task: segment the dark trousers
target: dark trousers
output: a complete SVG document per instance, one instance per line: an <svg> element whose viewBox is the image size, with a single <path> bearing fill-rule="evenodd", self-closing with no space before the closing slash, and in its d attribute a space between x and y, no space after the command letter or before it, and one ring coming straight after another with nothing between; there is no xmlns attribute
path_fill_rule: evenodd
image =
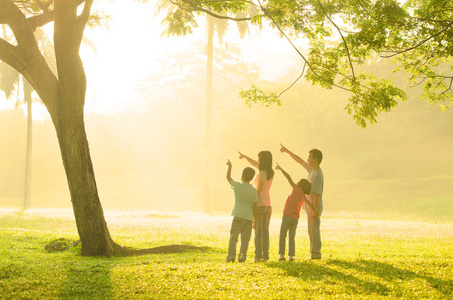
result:
<svg viewBox="0 0 453 300"><path fill-rule="evenodd" d="M252 221L236 217L234 217L231 226L229 243L227 261L234 261L236 257L236 249L239 235L241 235L241 245L238 260L242 262L246 260L247 252L248 247L251 236L252 228Z"/></svg>
<svg viewBox="0 0 453 300"><path fill-rule="evenodd" d="M257 218L255 226L255 260L261 260L259 259L269 260L269 226L272 212L272 208L269 206L259 206L258 211Z"/></svg>
<svg viewBox="0 0 453 300"><path fill-rule="evenodd" d="M286 241L287 234L289 233L289 241L288 256L295 256L295 239L296 231L298 223L298 219L290 216L284 215L283 216L280 230L279 247L279 255L284 256L285 253Z"/></svg>

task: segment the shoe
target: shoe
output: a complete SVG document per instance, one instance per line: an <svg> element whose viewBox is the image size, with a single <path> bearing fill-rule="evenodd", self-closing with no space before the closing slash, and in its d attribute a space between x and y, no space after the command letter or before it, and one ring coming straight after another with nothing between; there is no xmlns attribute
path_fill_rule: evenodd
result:
<svg viewBox="0 0 453 300"><path fill-rule="evenodd" d="M280 257L278 260L279 262L286 261L285 257Z"/></svg>
<svg viewBox="0 0 453 300"><path fill-rule="evenodd" d="M264 260L257 258L255 258L254 262L256 263L261 262Z"/></svg>
<svg viewBox="0 0 453 300"><path fill-rule="evenodd" d="M229 263L231 262L232 263L236 260L232 259L228 259L227 257L226 262Z"/></svg>
<svg viewBox="0 0 453 300"><path fill-rule="evenodd" d="M293 256L289 256L288 261L294 261L294 257Z"/></svg>

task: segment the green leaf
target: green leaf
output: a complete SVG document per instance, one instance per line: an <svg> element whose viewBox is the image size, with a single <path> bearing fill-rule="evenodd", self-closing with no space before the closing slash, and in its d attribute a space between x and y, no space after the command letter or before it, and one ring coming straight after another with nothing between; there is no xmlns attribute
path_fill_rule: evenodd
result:
<svg viewBox="0 0 453 300"><path fill-rule="evenodd" d="M281 101L276 93L271 93L267 94L262 90L258 89L255 85L252 84L251 88L248 90L243 90L242 88L239 94L241 98L245 100L246 105L250 107L254 104L259 103L266 107L268 107L272 105L280 106L281 105Z"/></svg>

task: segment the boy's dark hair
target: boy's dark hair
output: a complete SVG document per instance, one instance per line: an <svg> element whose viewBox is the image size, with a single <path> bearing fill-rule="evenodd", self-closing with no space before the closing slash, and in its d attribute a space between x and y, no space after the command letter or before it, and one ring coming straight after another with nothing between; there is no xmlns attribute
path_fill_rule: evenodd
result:
<svg viewBox="0 0 453 300"><path fill-rule="evenodd" d="M301 179L298 184L301 189L302 187L303 193L307 195L311 193L312 187L311 183L309 181L305 179Z"/></svg>
<svg viewBox="0 0 453 300"><path fill-rule="evenodd" d="M308 152L311 153L313 158L317 159L319 165L320 163L321 165L322 158L323 160L323 155L321 151L318 149L313 149Z"/></svg>
<svg viewBox="0 0 453 300"><path fill-rule="evenodd" d="M249 167L245 167L242 173L242 178L243 180L248 182L252 180L255 175L255 170Z"/></svg>

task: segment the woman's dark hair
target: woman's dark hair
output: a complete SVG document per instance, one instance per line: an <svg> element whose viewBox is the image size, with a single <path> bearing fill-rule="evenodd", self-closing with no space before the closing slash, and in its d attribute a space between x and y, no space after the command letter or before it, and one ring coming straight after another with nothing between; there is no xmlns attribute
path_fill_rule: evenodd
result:
<svg viewBox="0 0 453 300"><path fill-rule="evenodd" d="M274 175L274 171L272 167L272 156L271 152L267 151L262 151L258 153L259 163L259 170L265 170L267 173L267 180L271 179Z"/></svg>

